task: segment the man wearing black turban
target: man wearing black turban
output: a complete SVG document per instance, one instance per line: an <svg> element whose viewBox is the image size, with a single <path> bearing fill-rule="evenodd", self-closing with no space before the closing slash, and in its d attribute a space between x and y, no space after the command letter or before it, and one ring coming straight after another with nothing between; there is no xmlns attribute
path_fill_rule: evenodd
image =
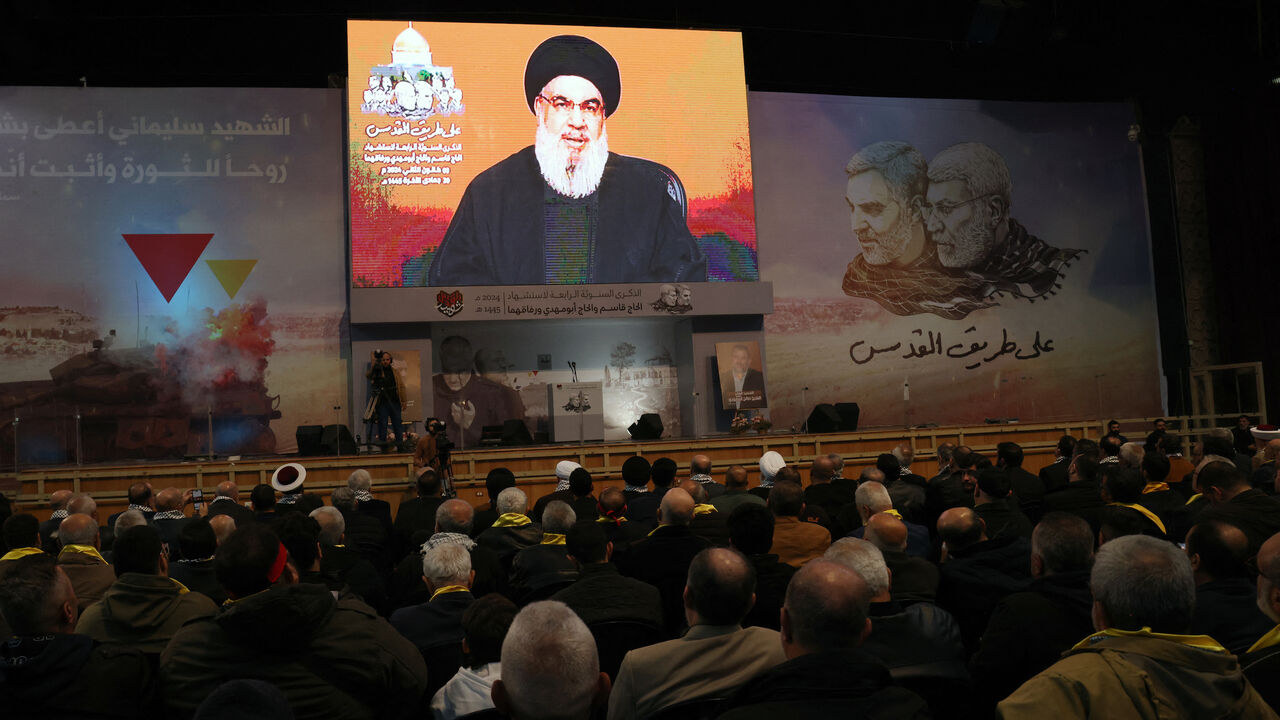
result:
<svg viewBox="0 0 1280 720"><path fill-rule="evenodd" d="M604 47L582 36L562 35L545 40L529 55L524 80L526 101L537 118L536 142L479 174L467 188L430 266L429 279L431 286L472 285L705 281L707 265L686 223L687 203L682 183L672 170L650 161L609 152L605 120L619 107L621 84L617 63Z"/></svg>

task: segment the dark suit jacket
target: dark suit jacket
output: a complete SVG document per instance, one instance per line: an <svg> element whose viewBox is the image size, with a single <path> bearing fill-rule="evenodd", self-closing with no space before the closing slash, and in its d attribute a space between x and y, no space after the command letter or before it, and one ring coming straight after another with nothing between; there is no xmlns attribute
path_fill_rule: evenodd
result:
<svg viewBox="0 0 1280 720"><path fill-rule="evenodd" d="M1280 503L1257 489L1250 489L1236 495L1228 502L1211 507L1202 514L1201 521L1212 519L1222 520L1238 527L1245 532L1250 542L1250 555L1256 554L1261 545L1273 535L1280 531Z"/></svg>
<svg viewBox="0 0 1280 720"><path fill-rule="evenodd" d="M984 541L954 552L939 568L941 577L937 598L938 605L952 613L960 625L965 644L970 651L974 650L996 604L1006 596L1025 589L1030 583L1030 541L1024 537L1012 536Z"/></svg>
<svg viewBox="0 0 1280 720"><path fill-rule="evenodd" d="M1255 583L1243 578L1211 581L1196 587L1196 602L1189 634L1205 634L1213 638L1230 652L1238 655L1243 653L1272 628L1275 624L1257 608Z"/></svg>
<svg viewBox="0 0 1280 720"><path fill-rule="evenodd" d="M380 613L385 613L388 604L385 583L373 565L350 547L322 546L321 572L330 582L330 588L348 586L351 592L357 595L368 605Z"/></svg>
<svg viewBox="0 0 1280 720"><path fill-rule="evenodd" d="M742 409L751 409L767 407L767 400L765 394L765 387L762 372L752 368L748 368L743 383L743 395L749 397L751 392L759 392L759 399L746 399L738 406ZM720 376L722 397L726 407L733 408L736 396L735 385L732 371L731 369Z"/></svg>
<svg viewBox="0 0 1280 720"><path fill-rule="evenodd" d="M571 585L555 593L550 599L562 602L568 606L588 625L611 620L634 620L648 622L660 627L664 624L661 596L655 587L645 582L622 576L611 562L585 564L581 566L577 580Z"/></svg>
<svg viewBox="0 0 1280 720"><path fill-rule="evenodd" d="M1041 469L1039 473L1039 477L1043 484L1044 489L1046 493L1051 492L1064 487L1069 483L1069 476L1068 472L1069 464L1069 460L1064 460L1061 462L1055 462Z"/></svg>
<svg viewBox="0 0 1280 720"><path fill-rule="evenodd" d="M892 584L891 591L892 599L906 605L919 601L933 602L936 597L940 577L938 567L929 561L908 555L903 551L882 551L886 565L892 573Z"/></svg>
<svg viewBox="0 0 1280 720"><path fill-rule="evenodd" d="M42 521L39 525L39 532L41 540L41 547L47 553L54 555L59 553L61 546L57 539L56 534L63 518L52 518Z"/></svg>
<svg viewBox="0 0 1280 720"><path fill-rule="evenodd" d="M1044 496L1043 507L1045 513L1059 511L1074 514L1088 521L1095 537L1100 529L1100 519L1099 514L1104 504L1101 499L1097 483L1085 481L1069 483L1060 489L1049 492Z"/></svg>
<svg viewBox="0 0 1280 720"><path fill-rule="evenodd" d="M435 600L397 610L390 617L391 625L424 653L433 646L462 641L463 635L461 621L462 613L475 601L471 592L449 592L437 596Z"/></svg>
<svg viewBox="0 0 1280 720"><path fill-rule="evenodd" d="M393 525L393 531L396 545L395 554L396 558L401 558L412 551L412 538L416 532L424 530L430 533L434 531L436 511L443 502L443 498L435 497L416 497L400 504Z"/></svg>
<svg viewBox="0 0 1280 720"><path fill-rule="evenodd" d="M992 538L1016 536L1030 539L1034 526L1027 516L1019 509L1015 505L1010 497L983 504L976 504L974 510L986 523L987 535Z"/></svg>
<svg viewBox="0 0 1280 720"><path fill-rule="evenodd" d="M1020 467L1007 467L1006 470L1010 480L1012 492L1016 495L1019 508L1027 517L1033 525L1038 522L1043 513L1042 504L1046 488L1042 479Z"/></svg>
<svg viewBox="0 0 1280 720"><path fill-rule="evenodd" d="M683 597L683 592L690 563L697 553L711 545L708 541L693 534L689 527L668 525L657 528L647 537L633 543L623 560L622 572L630 577L649 583L658 589L662 597L667 630L673 634L685 624Z"/></svg>
<svg viewBox="0 0 1280 720"><path fill-rule="evenodd" d="M211 518L217 515L228 515L234 520L238 528L256 520L256 515L253 510L231 499L210 502L207 517Z"/></svg>
<svg viewBox="0 0 1280 720"><path fill-rule="evenodd" d="M161 542L168 545L170 561L182 559L182 555L178 539L182 529L191 522L191 518L184 518L180 519L165 519L153 520L152 524L159 534Z"/></svg>

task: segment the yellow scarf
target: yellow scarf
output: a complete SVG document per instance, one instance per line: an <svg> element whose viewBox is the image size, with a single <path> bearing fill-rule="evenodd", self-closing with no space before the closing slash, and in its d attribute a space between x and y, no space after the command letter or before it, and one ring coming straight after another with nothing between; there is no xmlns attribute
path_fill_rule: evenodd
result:
<svg viewBox="0 0 1280 720"><path fill-rule="evenodd" d="M694 508L694 515L698 516L717 512L717 510L712 504L697 504Z"/></svg>
<svg viewBox="0 0 1280 720"><path fill-rule="evenodd" d="M455 585L448 585L436 590L431 596L429 600L434 601L439 596L443 594L459 592L469 592L469 588L465 586Z"/></svg>
<svg viewBox="0 0 1280 720"><path fill-rule="evenodd" d="M900 520L902 519L900 512L893 508L883 511L884 513L892 516Z"/></svg>
<svg viewBox="0 0 1280 720"><path fill-rule="evenodd" d="M1189 505L1202 497L1202 493L1196 493L1188 499L1185 505Z"/></svg>
<svg viewBox="0 0 1280 720"><path fill-rule="evenodd" d="M1167 529L1159 517L1146 508L1138 504L1130 504L1113 502L1109 505L1128 508L1139 512L1153 522L1159 529L1162 533L1167 535Z"/></svg>
<svg viewBox="0 0 1280 720"><path fill-rule="evenodd" d="M531 524L532 521L525 515L517 513L504 513L494 522L493 527L519 527Z"/></svg>
<svg viewBox="0 0 1280 720"><path fill-rule="evenodd" d="M1073 647L1072 650L1083 649L1093 645L1109 637L1144 637L1161 639L1216 653L1227 653L1228 651L1217 643L1213 638L1205 635L1182 635L1159 633L1154 632L1147 626L1138 631L1128 631L1110 628L1089 636Z"/></svg>
<svg viewBox="0 0 1280 720"><path fill-rule="evenodd" d="M0 557L0 562L19 559L31 555L42 553L43 549L36 547L25 547L12 550Z"/></svg>
<svg viewBox="0 0 1280 720"><path fill-rule="evenodd" d="M658 530L663 528L667 526L666 524L660 524L656 527L645 536L650 537Z"/></svg>
<svg viewBox="0 0 1280 720"><path fill-rule="evenodd" d="M180 582L172 578L168 578L178 589L180 595L184 595L190 593L190 590L184 585Z"/></svg>
<svg viewBox="0 0 1280 720"><path fill-rule="evenodd" d="M105 565L109 564L102 556L98 550L92 546L77 544L70 544L63 547L59 554L59 558L66 553L80 553L95 558L101 563Z"/></svg>
<svg viewBox="0 0 1280 720"><path fill-rule="evenodd" d="M1280 644L1280 625L1278 625L1263 636L1246 651L1250 653Z"/></svg>
<svg viewBox="0 0 1280 720"><path fill-rule="evenodd" d="M1167 483L1163 482L1148 482L1141 493L1146 494L1157 492L1167 491L1170 489Z"/></svg>
<svg viewBox="0 0 1280 720"><path fill-rule="evenodd" d="M541 545L566 545L566 535L553 533L545 533L540 543Z"/></svg>
<svg viewBox="0 0 1280 720"><path fill-rule="evenodd" d="M615 518L603 515L602 515L597 518L596 522L601 523L617 523L626 522L629 520L624 516L622 516Z"/></svg>

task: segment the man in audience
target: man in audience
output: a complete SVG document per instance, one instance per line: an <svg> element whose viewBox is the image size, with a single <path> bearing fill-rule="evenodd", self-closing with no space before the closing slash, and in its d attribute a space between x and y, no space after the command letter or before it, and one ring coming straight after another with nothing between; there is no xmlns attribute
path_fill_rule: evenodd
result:
<svg viewBox="0 0 1280 720"><path fill-rule="evenodd" d="M784 459L777 451L766 451L759 460L759 467L761 475L759 485L748 491L766 501L774 483L775 477L780 470L787 466Z"/></svg>
<svg viewBox="0 0 1280 720"><path fill-rule="evenodd" d="M905 605L920 601L931 602L935 600L940 577L937 566L923 558L910 556L906 552L908 537L907 529L903 521L884 511L869 518L864 537L881 551L883 558L893 577L893 599Z"/></svg>
<svg viewBox="0 0 1280 720"><path fill-rule="evenodd" d="M233 601L214 615L199 618L180 629L160 657L161 696L169 714L189 718L222 678L249 675L278 687L285 695L297 717L383 718L416 716L421 710L422 697L427 684L427 671L418 649L363 603L345 598L336 598L323 586L297 583L296 571L288 567L286 550L266 524L255 523L237 530L219 549L215 562L218 578Z"/></svg>
<svg viewBox="0 0 1280 720"><path fill-rule="evenodd" d="M209 518L209 523L214 532L217 544L220 545L234 532L237 526L237 521L229 514L214 515ZM250 518L250 523L254 520Z"/></svg>
<svg viewBox="0 0 1280 720"><path fill-rule="evenodd" d="M718 511L727 515L732 513L737 506L745 503L765 505L765 500L757 495L748 491L748 472L742 465L733 465L726 469L724 476L725 482L725 492L721 495L711 499L711 503Z"/></svg>
<svg viewBox="0 0 1280 720"><path fill-rule="evenodd" d="M1197 478L1197 488L1208 499L1211 506L1201 516L1201 520L1220 520L1236 526L1245 532L1249 539L1249 556L1255 555L1263 542L1280 531L1280 502L1268 496L1262 491L1251 487L1246 474L1221 463L1212 463L1201 470Z"/></svg>
<svg viewBox="0 0 1280 720"><path fill-rule="evenodd" d="M690 631L678 639L630 651L622 662L609 703L609 720L629 720L646 717L661 709L681 702L704 698L723 697L755 676L785 660L778 632L758 627L742 628L740 624L754 600L755 574L749 562L736 551L723 548L711 548L699 553L689 566L682 603Z"/></svg>
<svg viewBox="0 0 1280 720"><path fill-rule="evenodd" d="M869 480L860 484L855 495L855 507L859 521L847 537L860 538L864 537L866 525L872 517L878 513L885 513L899 518L905 525L908 535L907 554L917 557L927 557L930 553L930 542L928 529L921 525L903 520L893 507L891 498L885 487L879 481ZM842 515L841 525L849 520L844 519L847 512Z"/></svg>
<svg viewBox="0 0 1280 720"><path fill-rule="evenodd" d="M1257 554L1257 567L1256 602L1258 607L1275 626L1255 642L1241 658L1241 664L1248 679L1273 709L1280 706L1280 534L1276 534L1266 541Z"/></svg>
<svg viewBox="0 0 1280 720"><path fill-rule="evenodd" d="M1008 475L1011 491L1017 500L1018 508L1034 525L1043 513L1042 506L1045 487L1040 477L1023 469L1024 451L1018 444L1011 442L1002 442L997 445L997 467L1004 469Z"/></svg>
<svg viewBox="0 0 1280 720"><path fill-rule="evenodd" d="M694 517L690 524L690 529L694 534L707 540L712 546L725 547L729 545L729 535L727 527L727 515L718 511L710 502L705 486L692 479L688 479L680 482L679 487L689 493L695 502Z"/></svg>
<svg viewBox="0 0 1280 720"><path fill-rule="evenodd" d="M893 453L882 454L878 457L876 465L885 475L885 485L895 505L906 521L921 522L924 518L927 510L928 490L928 481L923 477L910 472L902 463L904 446L910 452L910 446L904 443L896 447Z"/></svg>
<svg viewBox="0 0 1280 720"><path fill-rule="evenodd" d="M810 467L810 485L804 490L804 503L809 506L821 507L831 519L835 520L844 506L854 502L854 491L843 485L833 485L832 480L835 473L834 465L828 456L817 456Z"/></svg>
<svg viewBox="0 0 1280 720"><path fill-rule="evenodd" d="M475 600L470 590L474 577L470 564L470 557L466 548L456 544L443 544L429 549L422 554L422 580L430 594L428 602L396 610L390 617L391 625L418 648L429 668L428 689L432 694L456 673L461 661L462 614Z"/></svg>
<svg viewBox="0 0 1280 720"><path fill-rule="evenodd" d="M1021 502L1015 503L1010 494L1011 488L1011 478L1007 468L988 468L978 472L974 498L974 513L983 520L990 538L1021 537L1030 539L1034 525L1020 508ZM1026 474L1037 482L1039 478ZM1021 470L1017 466L1013 470Z"/></svg>
<svg viewBox="0 0 1280 720"><path fill-rule="evenodd" d="M1058 440L1055 450L1053 463L1042 468L1039 473L1039 478L1042 482L1046 494L1064 487L1070 482L1068 470L1070 461L1075 452L1076 439L1069 435L1063 435Z"/></svg>
<svg viewBox="0 0 1280 720"><path fill-rule="evenodd" d="M628 505L638 497L649 493L648 485L650 477L651 465L647 459L637 455L628 457L622 464L621 475L624 482L624 491Z"/></svg>
<svg viewBox="0 0 1280 720"><path fill-rule="evenodd" d="M510 576L510 586L513 598L517 603L522 605L538 599L545 599L558 590L571 584L577 577L577 569L566 550L566 534L576 521L576 515L568 503L557 500L549 504L544 511L542 524L543 536L538 544L519 550L513 557Z"/></svg>
<svg viewBox="0 0 1280 720"><path fill-rule="evenodd" d="M1135 442L1126 442L1121 446L1119 454L1120 464L1128 468L1135 470L1140 470L1143 457L1145 452L1143 444Z"/></svg>
<svg viewBox="0 0 1280 720"><path fill-rule="evenodd" d="M1176 435L1169 434L1162 441L1162 447L1163 453L1170 463L1170 468L1165 481L1173 489L1185 498L1189 498L1195 491L1188 481L1195 468L1194 464L1184 456L1182 439Z"/></svg>
<svg viewBox="0 0 1280 720"><path fill-rule="evenodd" d="M954 468L953 463L954 454L956 449L956 444L949 442L945 442L938 444L935 453L938 465L936 473L927 480L931 486L937 480L949 477Z"/></svg>
<svg viewBox="0 0 1280 720"><path fill-rule="evenodd" d="M0 559L0 578L3 578L8 563L29 555L38 554L46 554L41 547L41 539L39 533L39 522L34 516L27 513L17 513L4 520L2 532L5 546L10 549Z"/></svg>
<svg viewBox="0 0 1280 720"><path fill-rule="evenodd" d="M277 518L275 490L268 484L258 484L250 491L250 501L255 514L255 521L267 523L273 522Z"/></svg>
<svg viewBox="0 0 1280 720"><path fill-rule="evenodd" d="M966 446L959 446L953 454L952 463L953 470L948 476L936 478L930 482L927 492L925 525L929 528L931 533L936 529L937 520L945 510L957 507L972 507L977 475L977 465L980 458Z"/></svg>
<svg viewBox="0 0 1280 720"><path fill-rule="evenodd" d="M113 529L120 515L129 510L136 510L142 513L148 523L156 511L151 507L152 497L152 488L150 484L145 482L132 483L127 491L128 505L125 511L111 515L108 519L107 526Z"/></svg>
<svg viewBox="0 0 1280 720"><path fill-rule="evenodd" d="M516 486L515 476L510 470L504 467L499 467L489 471L486 477L486 490L489 500L487 504L477 508L471 533L473 538L492 526L500 514L496 508L497 498L503 490Z"/></svg>
<svg viewBox="0 0 1280 720"><path fill-rule="evenodd" d="M305 515L324 504L321 495L303 491L307 472L302 464L294 462L281 465L273 472L270 482L271 488L281 493L276 506L276 512L283 514L293 512ZM367 478L367 471L360 470L356 473L364 473Z"/></svg>
<svg viewBox="0 0 1280 720"><path fill-rule="evenodd" d="M57 533L62 520L68 517L67 504L72 496L72 490L64 489L51 492L48 503L51 513L50 518L40 523L39 531L42 542L42 547L47 553L56 554L61 546Z"/></svg>
<svg viewBox="0 0 1280 720"><path fill-rule="evenodd" d="M424 467L417 472L415 483L417 497L402 502L397 509L393 525L394 540L396 546L394 556L398 560L413 550L412 540L415 533L423 530L432 531L436 521L436 511L444 500L441 496L441 482L435 469Z"/></svg>
<svg viewBox="0 0 1280 720"><path fill-rule="evenodd" d="M85 492L80 492L72 495L67 504L68 515L75 515L80 514L89 516L93 521L95 525L99 525L99 519L96 502L90 494ZM109 548L114 538L114 534L110 527L99 527L101 545L105 548Z"/></svg>
<svg viewBox="0 0 1280 720"><path fill-rule="evenodd" d="M357 469L350 474L347 481L347 486L354 494L358 512L376 518L382 525L389 538L393 535L393 522L390 509L390 504L386 501L375 498L372 494L372 479L370 473L364 469Z"/></svg>
<svg viewBox="0 0 1280 720"><path fill-rule="evenodd" d="M217 484L214 498L209 504L207 515L211 522L216 516L225 515L231 518L238 525L243 525L255 520L255 512L239 503L239 487L232 479Z"/></svg>
<svg viewBox="0 0 1280 720"><path fill-rule="evenodd" d="M181 558L181 552L178 541L178 536L182 529L190 520L184 513L184 492L175 487L167 487L155 494L155 502L156 512L149 523L157 530L163 545L167 548L168 556L172 561Z"/></svg>
<svg viewBox="0 0 1280 720"><path fill-rule="evenodd" d="M725 486L715 482L711 475L712 467L712 462L708 455L698 454L691 457L690 468L690 478L703 486L709 498L713 499L725 493Z"/></svg>
<svg viewBox="0 0 1280 720"><path fill-rule="evenodd" d="M1190 629L1190 634L1210 636L1232 653L1242 654L1273 626L1259 606L1255 586L1247 565L1248 539L1239 528L1220 521L1209 520L1193 526L1185 537L1185 552L1190 560L1196 585L1196 602Z"/></svg>
<svg viewBox="0 0 1280 720"><path fill-rule="evenodd" d="M1080 516L1090 524L1092 531L1096 535L1100 528L1100 512L1104 504L1101 498L1098 482L1099 454L1097 445L1089 440L1085 439L1077 442L1074 455L1067 468L1069 482L1061 488L1046 493L1043 505L1045 512L1067 512Z"/></svg>
<svg viewBox="0 0 1280 720"><path fill-rule="evenodd" d="M1037 524L1032 537L1030 568L1033 581L1025 590L1008 595L996 604L972 664L979 693L990 706L1005 698L1024 682L1049 666L1093 629L1091 617L1092 599L1088 584L1095 538L1086 520L1067 513L1049 513Z"/></svg>
<svg viewBox="0 0 1280 720"><path fill-rule="evenodd" d="M391 525L373 513L366 513L359 510L361 503L353 490L348 487L334 488L331 494L332 507L338 509L344 519L344 545L360 557L367 561L381 574L389 572L393 561ZM329 572L327 564L325 572Z"/></svg>
<svg viewBox="0 0 1280 720"><path fill-rule="evenodd" d="M217 580L213 564L214 557L217 547L217 537L208 519L196 517L184 526L178 537L178 543L182 552L182 559L169 562L169 576L192 591L200 593L208 597L218 606L228 598Z"/></svg>
<svg viewBox="0 0 1280 720"><path fill-rule="evenodd" d="M1195 601L1193 572L1187 557L1173 543L1139 535L1120 538L1104 545L1097 553L1090 580L1094 598L1092 615L1097 633L1079 643L1055 664L1031 679L998 705L998 715L1006 719L1060 717L1158 717L1171 715L1192 718L1224 716L1270 718L1276 716L1245 679L1236 658L1208 638L1184 635L1190 625Z"/></svg>
<svg viewBox="0 0 1280 720"><path fill-rule="evenodd" d="M646 537L651 528L645 525L631 521L628 516L629 509L626 500L625 491L615 487L610 487L602 490L598 504L599 513L596 521L602 526L609 542L613 544L615 559L624 556L633 541Z"/></svg>
<svg viewBox="0 0 1280 720"><path fill-rule="evenodd" d="M1186 498L1170 487L1167 481L1170 473L1170 460L1161 452L1152 452L1144 455L1141 471L1144 484L1139 503L1157 515L1171 532L1175 529L1171 525L1171 520L1185 505Z"/></svg>
<svg viewBox="0 0 1280 720"><path fill-rule="evenodd" d="M1107 533L1107 539L1126 534L1145 534L1168 539L1168 530L1160 517L1142 504L1145 481L1140 472L1126 466L1113 464L1100 466L1100 494L1105 506L1100 516L1102 525L1111 525L1112 531ZM1124 532L1114 532L1118 527L1133 528Z"/></svg>
<svg viewBox="0 0 1280 720"><path fill-rule="evenodd" d="M502 715L517 720L542 720L546 718L561 720L586 720L597 716L609 696L610 685L609 676L601 671L595 642L585 624L567 606L553 601L531 603L517 614L503 642L500 659L502 677L493 681L492 698L497 709Z"/></svg>
<svg viewBox="0 0 1280 720"><path fill-rule="evenodd" d="M341 587L345 586L361 600L376 610L385 610L388 605L388 600L384 582L375 566L348 545L346 537L346 516L337 507L323 506L312 511L309 516L315 520L319 526L320 570L325 579L326 585Z"/></svg>
<svg viewBox="0 0 1280 720"><path fill-rule="evenodd" d="M216 613L217 607L207 596L191 592L168 577L168 559L162 552L162 546L158 532L151 526L140 526L129 530L115 541L113 550L114 568L118 579L104 594L101 601L87 608L80 618L75 630L101 643L116 643L132 647L149 656L158 656L178 630L191 619Z"/></svg>
<svg viewBox="0 0 1280 720"><path fill-rule="evenodd" d="M653 491L631 497L628 501L629 511L629 519L634 522L652 525L659 522L657 515L661 500L670 489L677 472L677 466L674 461L669 458L658 458L650 468L650 479L653 485Z"/></svg>
<svg viewBox="0 0 1280 720"><path fill-rule="evenodd" d="M517 608L510 600L497 593L478 598L462 614L461 623L463 636L462 647L466 662L450 680L444 684L431 700L431 710L436 720L451 720L493 708L492 685L501 675L501 649L509 629L517 613Z"/></svg>
<svg viewBox="0 0 1280 720"><path fill-rule="evenodd" d="M756 572L756 600L741 624L745 627L756 626L779 630L779 613L782 606L787 585L797 570L793 566L780 562L777 555L769 552L773 543L774 516L766 507L753 504L744 504L735 509L728 519L728 528L732 546L746 557Z"/></svg>
<svg viewBox="0 0 1280 720"><path fill-rule="evenodd" d="M557 463L555 470L557 485L555 491L538 499L529 515L534 522L542 522L542 514L549 503L558 500L572 504L574 497L571 487L571 476L574 471L582 468L578 462L564 460Z"/></svg>
<svg viewBox="0 0 1280 720"><path fill-rule="evenodd" d="M57 563L70 580L76 593L80 614L92 604L99 601L116 580L115 570L101 555L100 532L97 524L89 515L77 514L64 519L59 528L59 539L61 550L57 557Z"/></svg>
<svg viewBox="0 0 1280 720"><path fill-rule="evenodd" d="M803 491L798 483L783 482L775 484L766 503L775 516L774 537L771 552L778 555L780 561L797 568L822 555L831 544L831 533L819 524L803 521L800 517L803 507Z"/></svg>
<svg viewBox="0 0 1280 720"><path fill-rule="evenodd" d="M873 629L867 610L873 594L864 580L847 567L827 560L817 560L798 571L788 588L781 616L781 643L787 661L754 677L725 701L720 717L730 720L770 720L781 717L930 717L922 698L896 685L884 666L874 655L858 648Z"/></svg>
<svg viewBox="0 0 1280 720"><path fill-rule="evenodd" d="M127 510L117 515L111 529L113 537L120 537L131 528L148 524L146 517L143 513L137 510Z"/></svg>
<svg viewBox="0 0 1280 720"><path fill-rule="evenodd" d="M474 596L479 597L492 592L508 593L506 573L496 553L476 543L470 536L475 511L468 502L454 498L441 503L436 512L434 532L418 531L413 538L416 546L397 566L391 581L391 608L394 609L428 601L429 595L421 580L421 553L427 549L443 544L457 544L468 550L471 558L471 566L475 576L471 587Z"/></svg>
<svg viewBox="0 0 1280 720"><path fill-rule="evenodd" d="M570 504L574 511L576 517L581 520L595 520L599 515L598 500L593 493L594 487L593 478L589 471L584 468L579 467L570 474L569 483L569 489L572 496Z"/></svg>
<svg viewBox="0 0 1280 720"><path fill-rule="evenodd" d="M897 682L916 691L940 709L964 700L961 694L967 694L969 678L959 626L948 612L929 602L918 602L905 606L892 599L892 577L879 549L867 541L845 537L833 544L823 558L851 569L866 583L871 594L869 613L872 629L861 648L883 663Z"/></svg>
<svg viewBox="0 0 1280 720"><path fill-rule="evenodd" d="M1261 450L1262 462L1252 472L1250 482L1252 486L1270 494L1274 493L1274 482L1277 471L1277 464L1276 459L1280 452L1280 438L1268 439Z"/></svg>
<svg viewBox="0 0 1280 720"><path fill-rule="evenodd" d="M691 496L682 489L676 488L665 493L658 514L659 526L646 537L633 543L627 553L620 568L624 574L652 585L658 589L662 597L667 631L674 633L682 626L684 619L682 593L691 562L696 555L710 545L707 541L693 534L689 528L695 505Z"/></svg>
<svg viewBox="0 0 1280 720"><path fill-rule="evenodd" d="M1127 440L1117 434L1109 434L1104 436L1098 441L1098 445L1100 454L1099 464L1120 464L1120 450L1122 446Z"/></svg>
<svg viewBox="0 0 1280 720"><path fill-rule="evenodd" d="M664 623L661 597L656 588L642 581L622 576L610 561L614 545L608 541L601 523L580 520L567 531L565 547L569 558L578 568L577 579L569 586L556 592L550 599L561 602L569 607L589 626L601 622L615 620L631 620L645 622L661 627Z"/></svg>
<svg viewBox="0 0 1280 720"><path fill-rule="evenodd" d="M490 528L479 534L476 539L477 543L495 552L499 557L505 568L509 568L512 560L518 551L537 544L541 541L543 534L542 527L532 521L526 514L528 507L527 495L518 488L512 487L504 490L499 494L496 505L499 516Z"/></svg>
<svg viewBox="0 0 1280 720"><path fill-rule="evenodd" d="M78 615L76 595L68 578L48 554L38 552L10 562L0 583L0 611L13 633L0 646L0 702L7 718L90 718L145 717L151 715L150 701L154 679L150 664L140 652L126 646L102 646L87 636L74 633Z"/></svg>
<svg viewBox="0 0 1280 720"><path fill-rule="evenodd" d="M984 521L974 510L967 508L954 508L945 512L938 522L939 536L943 543L937 603L957 618L968 652L976 650L981 633L985 629L994 606L1005 596L1023 590L1030 582L1030 541L1017 535L989 539Z"/></svg>

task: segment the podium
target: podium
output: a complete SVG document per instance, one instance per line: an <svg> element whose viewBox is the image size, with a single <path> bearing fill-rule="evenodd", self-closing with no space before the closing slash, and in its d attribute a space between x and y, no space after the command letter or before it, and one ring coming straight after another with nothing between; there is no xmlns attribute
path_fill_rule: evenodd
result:
<svg viewBox="0 0 1280 720"><path fill-rule="evenodd" d="M554 442L603 441L603 387L601 382L552 383L548 387L548 406L550 422L550 439Z"/></svg>

